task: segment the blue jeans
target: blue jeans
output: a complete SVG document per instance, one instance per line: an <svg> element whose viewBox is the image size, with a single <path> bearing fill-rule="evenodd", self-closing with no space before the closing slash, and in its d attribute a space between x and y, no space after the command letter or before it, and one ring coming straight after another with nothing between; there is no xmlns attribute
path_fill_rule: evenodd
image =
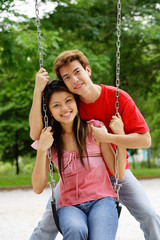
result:
<svg viewBox="0 0 160 240"><path fill-rule="evenodd" d="M129 211L136 219L140 224L141 229L144 233L145 240L159 240L160 232L160 216L156 214L141 184L137 180L128 168L125 172L125 178L121 181L122 185L119 193L121 202L126 206ZM58 233L58 231L55 225L52 214L51 206L50 201L51 203L51 196L46 207L46 211L43 216L38 225L34 230L29 240L54 240ZM57 202L57 207L59 203L59 185L57 185L55 191L55 195ZM112 175L111 181L114 185L115 179Z"/></svg>
<svg viewBox="0 0 160 240"><path fill-rule="evenodd" d="M104 198L87 202L73 206L65 206L61 207L58 211L59 222L61 230L63 234L63 240L87 240L88 238L91 240L103 239L104 240L115 240L118 224L118 217L115 199L110 197L106 197Z"/></svg>

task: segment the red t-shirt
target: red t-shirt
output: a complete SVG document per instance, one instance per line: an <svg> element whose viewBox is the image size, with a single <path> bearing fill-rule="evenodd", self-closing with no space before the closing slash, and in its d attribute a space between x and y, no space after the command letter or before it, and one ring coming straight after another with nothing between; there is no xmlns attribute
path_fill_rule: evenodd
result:
<svg viewBox="0 0 160 240"><path fill-rule="evenodd" d="M81 101L80 100L79 106L81 118L85 120L89 120L93 119L102 121L105 125L108 131L108 132L112 133L111 129L109 128L109 124L111 119L114 114L115 116L116 108L115 110L116 94L116 88L111 86L101 85L100 85L102 89L99 98L93 103L87 104ZM149 129L142 115L139 110L136 106L133 100L125 91L121 90L119 90L120 94L119 95L119 112L122 118L124 125L124 130L126 134L133 133L144 133L149 131ZM127 158L126 169L129 168L128 157L127 155Z"/></svg>

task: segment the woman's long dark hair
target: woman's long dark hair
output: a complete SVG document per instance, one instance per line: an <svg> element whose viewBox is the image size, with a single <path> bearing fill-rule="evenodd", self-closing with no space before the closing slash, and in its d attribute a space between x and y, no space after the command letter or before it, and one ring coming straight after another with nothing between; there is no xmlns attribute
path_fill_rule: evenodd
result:
<svg viewBox="0 0 160 240"><path fill-rule="evenodd" d="M58 168L60 175L63 181L62 170L64 166L63 155L63 142L61 137L62 129L62 128L59 122L54 119L51 115L49 108L49 103L51 96L54 92L59 92L64 91L72 94L61 80L53 80L47 84L43 92L44 99L46 106L47 110L48 122L48 126L52 126L52 130L54 133L53 138L54 136L53 148L56 150L58 158ZM82 165L84 166L83 157L87 155L87 160L88 158L86 146L87 126L87 122L81 119L78 110L78 112L74 120L73 127L74 134L77 144L79 152L79 157ZM77 108L78 108L79 98L78 96L73 94L74 97L77 104ZM43 105L43 97L42 100L42 114L44 117ZM44 118L43 119L43 124L44 122Z"/></svg>

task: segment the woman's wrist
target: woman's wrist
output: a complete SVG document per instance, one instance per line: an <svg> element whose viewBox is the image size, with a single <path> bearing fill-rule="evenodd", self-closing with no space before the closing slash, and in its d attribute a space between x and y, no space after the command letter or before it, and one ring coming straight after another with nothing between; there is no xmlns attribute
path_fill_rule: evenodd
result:
<svg viewBox="0 0 160 240"><path fill-rule="evenodd" d="M49 148L46 148L43 144L41 145L39 144L38 148L38 152L42 154L46 154L48 149Z"/></svg>

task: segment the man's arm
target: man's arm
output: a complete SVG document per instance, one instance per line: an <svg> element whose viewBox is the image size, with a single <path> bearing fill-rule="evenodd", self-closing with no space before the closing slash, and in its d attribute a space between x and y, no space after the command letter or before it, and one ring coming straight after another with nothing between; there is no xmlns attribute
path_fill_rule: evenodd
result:
<svg viewBox="0 0 160 240"><path fill-rule="evenodd" d="M110 143L123 147L132 149L141 148L149 148L151 145L151 139L150 134L149 132L143 133L134 133L122 135L116 134L112 134L105 131L104 126L100 128L94 127L92 129L92 133L94 137L97 142L103 142Z"/></svg>
<svg viewBox="0 0 160 240"><path fill-rule="evenodd" d="M45 87L49 80L49 78L48 74L44 68L41 68L36 75L35 85L35 89L34 89L32 106L30 112L29 117L30 133L30 137L34 140L38 140L40 136L42 128L43 128L43 122L41 109L42 93Z"/></svg>
<svg viewBox="0 0 160 240"><path fill-rule="evenodd" d="M110 142L116 145L117 145L128 148L132 149L143 148L149 148L151 145L151 140L150 133L148 132L144 133L133 133L124 135L120 135L108 134L106 137L106 142Z"/></svg>

